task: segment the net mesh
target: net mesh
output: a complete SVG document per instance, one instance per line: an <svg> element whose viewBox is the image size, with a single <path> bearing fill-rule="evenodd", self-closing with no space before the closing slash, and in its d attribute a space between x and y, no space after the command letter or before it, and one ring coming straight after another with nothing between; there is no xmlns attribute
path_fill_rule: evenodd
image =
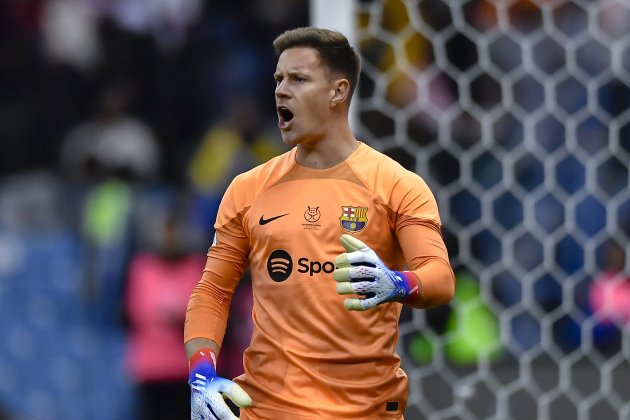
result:
<svg viewBox="0 0 630 420"><path fill-rule="evenodd" d="M629 247L630 227L630 4L619 1L498 1L383 0L356 2L356 43L363 60L363 74L357 97L357 136L423 176L436 195L442 215L443 232L458 279L457 295L449 307L403 312L398 349L410 378L410 399L406 416L411 419L551 419L630 418L630 343L626 327L630 314Z"/></svg>

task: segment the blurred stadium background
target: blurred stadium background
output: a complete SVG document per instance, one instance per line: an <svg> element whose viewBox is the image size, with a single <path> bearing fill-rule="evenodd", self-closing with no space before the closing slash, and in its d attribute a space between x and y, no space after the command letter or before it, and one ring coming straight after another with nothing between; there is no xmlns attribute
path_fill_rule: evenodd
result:
<svg viewBox="0 0 630 420"><path fill-rule="evenodd" d="M147 263L202 256L211 240L215 209L225 187L235 174L285 150L276 131L272 76L276 64L270 42L285 29L312 23L346 31L363 56L363 76L353 108L353 123L357 136L423 176L437 195L444 225L444 235L458 279L457 297L449 307L403 313L399 349L412 382L407 419L630 419L630 341L627 335L630 305L630 4L621 0L443 0L232 0L226 3L197 0L7 0L0 7L0 419L129 419L138 417L138 373L129 368L129 342L134 330L135 305L129 303L130 284ZM249 338L247 277L236 295L221 366L226 376L240 373L240 352Z"/></svg>

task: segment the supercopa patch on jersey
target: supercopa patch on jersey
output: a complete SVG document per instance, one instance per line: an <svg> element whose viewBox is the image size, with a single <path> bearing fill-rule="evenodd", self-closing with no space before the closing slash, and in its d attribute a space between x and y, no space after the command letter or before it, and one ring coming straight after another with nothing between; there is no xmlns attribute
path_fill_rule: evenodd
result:
<svg viewBox="0 0 630 420"><path fill-rule="evenodd" d="M362 207L346 206L342 206L342 213L340 217L340 222L341 228L345 231L350 233L354 233L362 231L365 227L368 221L367 216L368 208Z"/></svg>

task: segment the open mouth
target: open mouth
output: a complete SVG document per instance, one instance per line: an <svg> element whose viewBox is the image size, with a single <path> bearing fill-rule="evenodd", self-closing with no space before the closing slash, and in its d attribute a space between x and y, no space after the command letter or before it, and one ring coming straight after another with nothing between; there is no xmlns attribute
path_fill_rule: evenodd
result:
<svg viewBox="0 0 630 420"><path fill-rule="evenodd" d="M277 110L279 121L278 125L280 129L287 129L293 119L294 115L292 111L288 108L285 106L279 106L278 105Z"/></svg>

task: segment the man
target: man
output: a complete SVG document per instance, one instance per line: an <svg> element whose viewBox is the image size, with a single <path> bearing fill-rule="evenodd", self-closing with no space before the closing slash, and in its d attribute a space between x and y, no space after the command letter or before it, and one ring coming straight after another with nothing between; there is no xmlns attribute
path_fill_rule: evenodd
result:
<svg viewBox="0 0 630 420"><path fill-rule="evenodd" d="M316 28L301 28L283 33L273 43L279 57L275 75L278 124L284 142L295 148L235 178L223 198L215 226L216 233L203 274L189 301L185 330L186 351L190 359L191 406L193 418L233 419L221 396L230 397L240 408L241 419L277 419L402 418L406 406L408 382L395 351L398 333L398 321L403 303L419 309L448 303L454 294L454 279L440 230L440 221L436 201L424 181L392 160L355 139L348 124L348 109L360 70L360 60L342 33ZM244 374L233 382L216 376L215 366L225 329L231 295L247 265L252 274L254 329L250 346L244 354Z"/></svg>

